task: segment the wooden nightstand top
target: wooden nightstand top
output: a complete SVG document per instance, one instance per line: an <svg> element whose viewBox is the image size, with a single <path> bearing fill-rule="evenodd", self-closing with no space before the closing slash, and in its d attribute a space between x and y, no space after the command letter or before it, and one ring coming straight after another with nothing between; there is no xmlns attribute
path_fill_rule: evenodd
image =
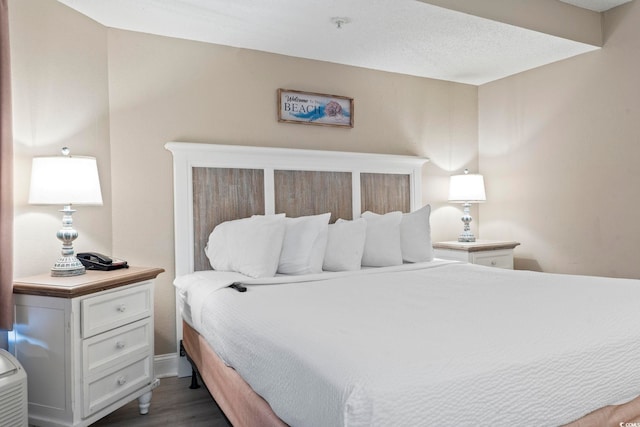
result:
<svg viewBox="0 0 640 427"><path fill-rule="evenodd" d="M87 270L83 275L67 277L52 277L49 273L13 280L13 292L17 294L24 294L66 298L72 298L138 282L153 279L166 270L160 268L138 267L128 267L130 268L108 271Z"/></svg>
<svg viewBox="0 0 640 427"><path fill-rule="evenodd" d="M505 249L512 249L519 245L519 242L511 241L480 240L479 240L475 242L469 242L447 241L433 243L433 247L437 249L441 249L460 250L470 252Z"/></svg>

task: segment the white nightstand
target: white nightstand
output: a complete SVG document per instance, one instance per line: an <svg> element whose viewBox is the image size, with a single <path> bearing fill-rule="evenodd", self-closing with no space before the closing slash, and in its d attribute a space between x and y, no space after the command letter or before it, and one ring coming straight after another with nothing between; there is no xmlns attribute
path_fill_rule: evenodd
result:
<svg viewBox="0 0 640 427"><path fill-rule="evenodd" d="M513 249L521 243L510 241L478 240L475 242L461 242L455 241L437 242L433 244L434 250L434 256L437 258L462 261L480 265L509 269L513 269Z"/></svg>
<svg viewBox="0 0 640 427"><path fill-rule="evenodd" d="M37 426L87 426L134 399L138 399L141 413L148 413L152 391L159 383L154 374L154 318L153 279L165 270L158 268L130 267L131 268L105 272L88 270L84 275L69 277L54 277L44 274L14 281L15 315L14 329L10 334L9 349L21 363L27 373L29 424Z"/></svg>

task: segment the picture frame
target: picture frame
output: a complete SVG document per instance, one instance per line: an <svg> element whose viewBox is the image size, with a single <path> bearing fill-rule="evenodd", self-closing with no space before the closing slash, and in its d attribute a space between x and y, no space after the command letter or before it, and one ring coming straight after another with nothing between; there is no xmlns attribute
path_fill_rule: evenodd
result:
<svg viewBox="0 0 640 427"><path fill-rule="evenodd" d="M354 102L353 98L342 96L300 91L280 88L277 93L278 122L338 127L353 128L354 124Z"/></svg>

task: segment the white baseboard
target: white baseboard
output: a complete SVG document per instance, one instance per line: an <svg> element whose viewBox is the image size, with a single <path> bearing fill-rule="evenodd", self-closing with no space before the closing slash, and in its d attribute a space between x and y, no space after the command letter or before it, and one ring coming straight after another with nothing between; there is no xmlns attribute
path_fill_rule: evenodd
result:
<svg viewBox="0 0 640 427"><path fill-rule="evenodd" d="M178 371L179 355L176 353L170 353L172 354L155 355L154 360L154 366L155 374L156 378L172 377L178 375Z"/></svg>
<svg viewBox="0 0 640 427"><path fill-rule="evenodd" d="M155 355L154 358L154 367L156 378L170 377L175 376L184 377L191 376L192 370L191 366L186 357L180 357L178 353L169 353L171 354Z"/></svg>

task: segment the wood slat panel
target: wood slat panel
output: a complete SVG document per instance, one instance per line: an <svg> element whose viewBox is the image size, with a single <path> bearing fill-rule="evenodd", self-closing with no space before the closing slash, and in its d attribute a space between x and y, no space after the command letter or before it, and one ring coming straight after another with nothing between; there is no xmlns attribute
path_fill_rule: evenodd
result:
<svg viewBox="0 0 640 427"><path fill-rule="evenodd" d="M351 172L301 171L277 170L274 173L275 197L275 213L285 213L289 217L296 217L331 212L330 222L335 222L338 218L351 219L353 215L352 202L352 177Z"/></svg>
<svg viewBox="0 0 640 427"><path fill-rule="evenodd" d="M208 237L215 226L225 221L252 216L253 214L265 214L264 173L261 169L209 168L193 168L194 249L194 267L195 271L212 269L204 252Z"/></svg>
<svg viewBox="0 0 640 427"><path fill-rule="evenodd" d="M410 175L401 174L361 173L360 177L361 185L361 206L362 212L369 211L381 214L393 211L410 212Z"/></svg>

